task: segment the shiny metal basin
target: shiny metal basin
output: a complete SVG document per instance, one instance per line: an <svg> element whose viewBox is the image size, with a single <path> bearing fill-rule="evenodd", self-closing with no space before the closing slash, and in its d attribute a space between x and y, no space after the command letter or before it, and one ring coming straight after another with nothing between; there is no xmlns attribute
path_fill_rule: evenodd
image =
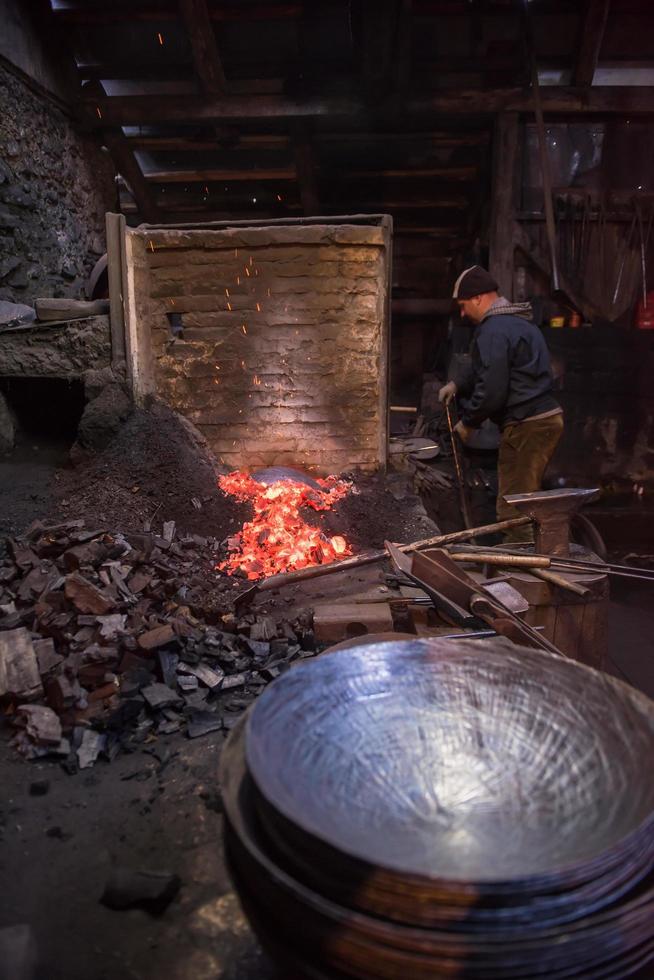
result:
<svg viewBox="0 0 654 980"><path fill-rule="evenodd" d="M574 875L587 864L597 873L631 852L654 831L654 781L650 773L654 749L654 702L618 681L575 662L496 638L485 641L422 640L386 643L338 651L294 667L268 687L250 713L246 736L247 765L258 789L272 806L304 831L360 861L404 875L484 883Z"/></svg>

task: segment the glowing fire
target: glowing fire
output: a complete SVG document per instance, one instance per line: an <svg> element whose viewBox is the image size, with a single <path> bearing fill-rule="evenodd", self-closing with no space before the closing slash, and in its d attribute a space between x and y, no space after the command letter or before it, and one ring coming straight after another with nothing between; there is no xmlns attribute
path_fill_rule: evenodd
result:
<svg viewBox="0 0 654 980"><path fill-rule="evenodd" d="M252 580L282 572L327 563L351 554L351 549L344 537L339 535L329 538L318 528L308 525L299 513L301 507L307 506L317 511L328 510L351 491L351 484L332 476L315 481L320 485L320 490L286 478L264 486L242 471L219 477L219 485L223 491L241 501L251 501L254 508L254 519L243 526L242 530L229 540L230 556L217 567L232 573L242 571Z"/></svg>

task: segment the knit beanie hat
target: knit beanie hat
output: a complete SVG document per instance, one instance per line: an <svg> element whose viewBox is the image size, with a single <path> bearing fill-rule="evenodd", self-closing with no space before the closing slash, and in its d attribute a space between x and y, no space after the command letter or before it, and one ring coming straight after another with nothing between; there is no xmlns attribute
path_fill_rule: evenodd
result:
<svg viewBox="0 0 654 980"><path fill-rule="evenodd" d="M477 264L466 269L460 274L455 283L453 293L453 299L466 300L480 294L497 291L499 287L497 283L487 270Z"/></svg>

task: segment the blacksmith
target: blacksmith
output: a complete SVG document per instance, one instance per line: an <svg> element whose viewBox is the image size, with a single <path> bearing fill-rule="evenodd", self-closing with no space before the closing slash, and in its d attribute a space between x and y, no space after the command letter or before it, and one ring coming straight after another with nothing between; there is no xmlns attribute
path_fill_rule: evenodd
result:
<svg viewBox="0 0 654 980"><path fill-rule="evenodd" d="M465 443L472 431L489 418L501 428L498 464L497 516L500 521L520 515L502 500L504 494L541 490L542 477L563 432L563 413L552 392L552 377L548 350L542 334L533 321L530 303L513 304L499 295L497 284L488 271L477 265L464 270L455 283L453 294L462 316L476 324L471 344L469 368L440 389L439 400L448 404L455 395L459 395L459 420L455 429ZM507 541L530 540L532 533L528 526L509 530Z"/></svg>

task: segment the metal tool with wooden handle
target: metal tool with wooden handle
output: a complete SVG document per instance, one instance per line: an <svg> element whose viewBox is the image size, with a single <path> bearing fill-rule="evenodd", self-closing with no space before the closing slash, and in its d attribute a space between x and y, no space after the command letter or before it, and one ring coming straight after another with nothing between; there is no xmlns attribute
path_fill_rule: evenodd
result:
<svg viewBox="0 0 654 980"><path fill-rule="evenodd" d="M450 404L446 403L445 408L450 436L459 492L460 504L464 524L466 528L472 528L472 521L470 515L461 459L458 443L457 441L458 437L454 429L451 413Z"/></svg>
<svg viewBox="0 0 654 980"><path fill-rule="evenodd" d="M571 581L555 571L550 570L552 565L551 559L543 556L523 555L507 555L492 553L450 553L450 557L455 561L485 564L508 568L521 569L551 584L582 597L590 595L590 590L584 586Z"/></svg>

